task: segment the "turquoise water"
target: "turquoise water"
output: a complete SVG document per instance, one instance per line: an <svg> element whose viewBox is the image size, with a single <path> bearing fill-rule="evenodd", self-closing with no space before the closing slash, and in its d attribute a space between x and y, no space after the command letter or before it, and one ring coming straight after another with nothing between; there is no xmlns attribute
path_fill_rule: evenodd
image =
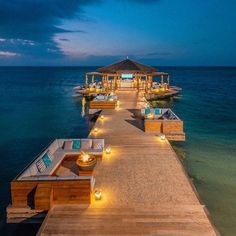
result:
<svg viewBox="0 0 236 236"><path fill-rule="evenodd" d="M217 227L223 235L235 235L236 229L236 119L236 68L196 68L173 67L161 69L172 73L172 83L183 88L182 94L178 99L167 102L161 102L158 106L170 106L184 120L187 142L173 144L195 184L202 200L206 204ZM84 72L93 71L97 68L84 67L52 68L2 68L0 70L0 109L1 113L0 120L0 152L0 231L0 235L19 235L19 232L32 236L37 230L37 226L26 227L9 225L5 225L5 208L9 202L9 183L27 164L44 147L52 140L58 137L64 138L71 137L86 137L89 129L89 120L85 117L81 117L81 99L74 97L72 88L78 84L83 84Z"/></svg>

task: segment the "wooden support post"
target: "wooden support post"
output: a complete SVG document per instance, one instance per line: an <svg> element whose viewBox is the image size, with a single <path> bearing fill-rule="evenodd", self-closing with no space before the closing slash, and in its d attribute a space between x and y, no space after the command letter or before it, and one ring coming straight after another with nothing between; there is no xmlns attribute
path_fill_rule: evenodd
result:
<svg viewBox="0 0 236 236"><path fill-rule="evenodd" d="M148 76L146 76L146 87L147 93L149 91L150 85L150 77Z"/></svg>
<svg viewBox="0 0 236 236"><path fill-rule="evenodd" d="M139 76L135 76L137 83L137 88L139 92L139 84L140 80L139 82Z"/></svg>
<svg viewBox="0 0 236 236"><path fill-rule="evenodd" d="M161 83L163 87L164 84L164 75L161 75Z"/></svg>
<svg viewBox="0 0 236 236"><path fill-rule="evenodd" d="M152 85L153 83L153 76L150 76L150 79Z"/></svg>
<svg viewBox="0 0 236 236"><path fill-rule="evenodd" d="M86 73L85 80L85 87L88 88L88 75Z"/></svg>
<svg viewBox="0 0 236 236"><path fill-rule="evenodd" d="M168 73L168 90L170 87L170 75Z"/></svg>
<svg viewBox="0 0 236 236"><path fill-rule="evenodd" d="M92 85L94 82L94 75L92 75Z"/></svg>
<svg viewBox="0 0 236 236"><path fill-rule="evenodd" d="M117 80L118 76L115 76L115 90L117 90Z"/></svg>
<svg viewBox="0 0 236 236"><path fill-rule="evenodd" d="M146 78L145 85L145 92L148 92L148 80L147 76L144 77Z"/></svg>

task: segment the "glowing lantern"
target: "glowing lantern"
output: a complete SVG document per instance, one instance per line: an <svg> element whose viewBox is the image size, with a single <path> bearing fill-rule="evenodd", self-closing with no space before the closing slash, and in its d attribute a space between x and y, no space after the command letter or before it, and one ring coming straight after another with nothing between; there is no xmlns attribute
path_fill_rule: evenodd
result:
<svg viewBox="0 0 236 236"><path fill-rule="evenodd" d="M148 120L149 119L153 119L154 118L154 114L150 113L147 115Z"/></svg>
<svg viewBox="0 0 236 236"><path fill-rule="evenodd" d="M109 145L107 148L106 146L105 152L106 150L106 154L110 154L111 152L111 147Z"/></svg>
<svg viewBox="0 0 236 236"><path fill-rule="evenodd" d="M160 139L163 140L167 139L166 138L166 137L163 133L161 136L160 134Z"/></svg>
<svg viewBox="0 0 236 236"><path fill-rule="evenodd" d="M102 196L102 192L100 190L96 190L94 196L95 194L95 199L97 200L101 200Z"/></svg>

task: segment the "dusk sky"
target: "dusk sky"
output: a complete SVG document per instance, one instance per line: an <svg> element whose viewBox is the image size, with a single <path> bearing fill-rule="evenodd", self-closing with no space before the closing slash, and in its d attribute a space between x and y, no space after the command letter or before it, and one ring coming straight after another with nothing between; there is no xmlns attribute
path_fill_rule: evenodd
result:
<svg viewBox="0 0 236 236"><path fill-rule="evenodd" d="M5 0L0 0L0 66L7 65L31 65L38 66L53 65L65 66L72 65L78 66L91 65L105 65L128 57L147 64L161 66L173 66L177 65L196 66L200 65L207 66L236 66L236 0L127 0Z"/></svg>

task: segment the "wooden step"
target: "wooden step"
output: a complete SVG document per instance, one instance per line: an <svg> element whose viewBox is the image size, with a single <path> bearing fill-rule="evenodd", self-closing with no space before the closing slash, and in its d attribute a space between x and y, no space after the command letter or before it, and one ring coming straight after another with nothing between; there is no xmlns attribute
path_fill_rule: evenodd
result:
<svg viewBox="0 0 236 236"><path fill-rule="evenodd" d="M47 212L40 210L35 210L28 207L22 208L20 208L12 207L10 204L7 208L7 223L42 223L47 213Z"/></svg>

